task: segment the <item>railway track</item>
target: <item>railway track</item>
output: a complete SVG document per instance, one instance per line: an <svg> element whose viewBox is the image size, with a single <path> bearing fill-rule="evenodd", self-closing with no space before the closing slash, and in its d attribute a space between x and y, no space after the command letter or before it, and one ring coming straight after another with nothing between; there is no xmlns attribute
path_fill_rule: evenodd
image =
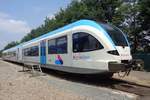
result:
<svg viewBox="0 0 150 100"><path fill-rule="evenodd" d="M119 90L130 93L133 93L140 96L149 96L150 98L150 87L146 86L139 85L135 83L127 81L120 80L116 79L110 79L117 82L116 83L111 85L110 88Z"/></svg>
<svg viewBox="0 0 150 100"><path fill-rule="evenodd" d="M100 79L100 76L96 75L91 76L79 75L75 74L71 74L60 72L58 72L53 70L45 69L45 68L43 69L45 73L52 75L58 78L64 79L66 80L75 82L80 83L86 84L99 87L104 87L113 89L122 91L135 94L140 96L141 97L146 97L150 98L150 87L142 85L139 85L135 83L131 82L118 79L113 78L105 79Z"/></svg>

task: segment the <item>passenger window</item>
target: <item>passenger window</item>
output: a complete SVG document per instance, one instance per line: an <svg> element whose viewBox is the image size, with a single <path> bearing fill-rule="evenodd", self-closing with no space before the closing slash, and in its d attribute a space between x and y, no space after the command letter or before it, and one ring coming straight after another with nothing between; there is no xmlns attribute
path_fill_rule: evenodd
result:
<svg viewBox="0 0 150 100"><path fill-rule="evenodd" d="M94 37L91 35L87 33L81 32L77 33L74 33L73 36L73 52L86 52L96 50L104 48L103 47L101 43Z"/></svg>
<svg viewBox="0 0 150 100"><path fill-rule="evenodd" d="M56 54L57 53L56 40L54 39L50 40L48 42L48 54Z"/></svg>
<svg viewBox="0 0 150 100"><path fill-rule="evenodd" d="M63 37L57 38L57 43L56 41L57 45L56 43L57 47L57 54L60 54L67 53L67 36L65 36Z"/></svg>
<svg viewBox="0 0 150 100"><path fill-rule="evenodd" d="M26 49L23 49L24 56L28 56L28 48L24 48Z"/></svg>
<svg viewBox="0 0 150 100"><path fill-rule="evenodd" d="M35 47L31 47L31 56L39 56L39 47L37 46L33 46Z"/></svg>
<svg viewBox="0 0 150 100"><path fill-rule="evenodd" d="M34 46L32 47L23 49L24 56L39 56L39 47L38 46Z"/></svg>
<svg viewBox="0 0 150 100"><path fill-rule="evenodd" d="M64 37L61 37L54 39L48 41L48 54L62 54L67 53L67 36L62 36Z"/></svg>

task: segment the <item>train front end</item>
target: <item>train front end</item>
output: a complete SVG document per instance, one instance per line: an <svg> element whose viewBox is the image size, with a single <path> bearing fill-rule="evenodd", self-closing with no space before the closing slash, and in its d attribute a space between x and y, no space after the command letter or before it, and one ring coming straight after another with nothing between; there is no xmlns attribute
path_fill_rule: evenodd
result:
<svg viewBox="0 0 150 100"><path fill-rule="evenodd" d="M100 23L100 25L105 31L110 38L109 39L111 42L113 46L113 48L108 50L107 53L109 57L110 61L108 63L108 70L111 72L125 72L124 76L125 75L128 75L131 70L137 68L142 68L143 66L143 61L141 60L137 60L132 58L129 42L128 42L127 38L123 32L118 28L112 25L103 23Z"/></svg>

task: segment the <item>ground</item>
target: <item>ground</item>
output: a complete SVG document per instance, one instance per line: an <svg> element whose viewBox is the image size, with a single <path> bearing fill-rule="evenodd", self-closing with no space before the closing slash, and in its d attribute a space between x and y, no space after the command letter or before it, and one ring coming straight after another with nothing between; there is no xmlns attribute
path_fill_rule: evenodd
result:
<svg viewBox="0 0 150 100"><path fill-rule="evenodd" d="M122 78L119 77L117 73L115 74L114 74L113 78L122 79L120 80L125 80L136 83L140 85L142 85L150 87L150 72L134 71L131 71L131 73L129 75Z"/></svg>
<svg viewBox="0 0 150 100"><path fill-rule="evenodd" d="M47 80L43 80L49 77L45 76L35 77L31 77L30 78L31 74L19 72L17 72L22 70L22 68L20 66L11 64L6 62L0 61L0 100L57 100L76 100L77 98L81 99L85 99L81 97L77 97L76 99L76 96L62 91L60 93L60 90L52 86L50 82L50 80L48 84ZM42 78L39 77L44 77L42 81Z"/></svg>
<svg viewBox="0 0 150 100"><path fill-rule="evenodd" d="M134 100L138 97L137 95L124 92L116 90L104 88L105 87L98 87L80 83L77 83L69 81L49 75L43 76L32 77L32 75L26 72L19 72L22 70L22 66L2 61L1 59L0 62L0 100Z"/></svg>

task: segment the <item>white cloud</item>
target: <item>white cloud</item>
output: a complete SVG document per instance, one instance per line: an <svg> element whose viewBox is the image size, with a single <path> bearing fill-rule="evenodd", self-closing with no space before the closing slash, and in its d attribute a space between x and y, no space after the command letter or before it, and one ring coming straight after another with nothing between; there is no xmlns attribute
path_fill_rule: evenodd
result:
<svg viewBox="0 0 150 100"><path fill-rule="evenodd" d="M0 42L1 40L0 45L0 50L4 48L4 46L5 46L10 42L14 41L18 41L22 39L26 34L26 33L30 32L31 28L29 26L26 21L18 20L15 19L11 16L5 13L0 12Z"/></svg>
<svg viewBox="0 0 150 100"><path fill-rule="evenodd" d="M0 13L0 18L8 18L10 16L8 14L1 12Z"/></svg>
<svg viewBox="0 0 150 100"><path fill-rule="evenodd" d="M9 14L1 13L0 11L0 30L1 32L14 33L27 33L31 31L29 30L31 30L29 26L25 21L12 19L11 16L7 15Z"/></svg>

